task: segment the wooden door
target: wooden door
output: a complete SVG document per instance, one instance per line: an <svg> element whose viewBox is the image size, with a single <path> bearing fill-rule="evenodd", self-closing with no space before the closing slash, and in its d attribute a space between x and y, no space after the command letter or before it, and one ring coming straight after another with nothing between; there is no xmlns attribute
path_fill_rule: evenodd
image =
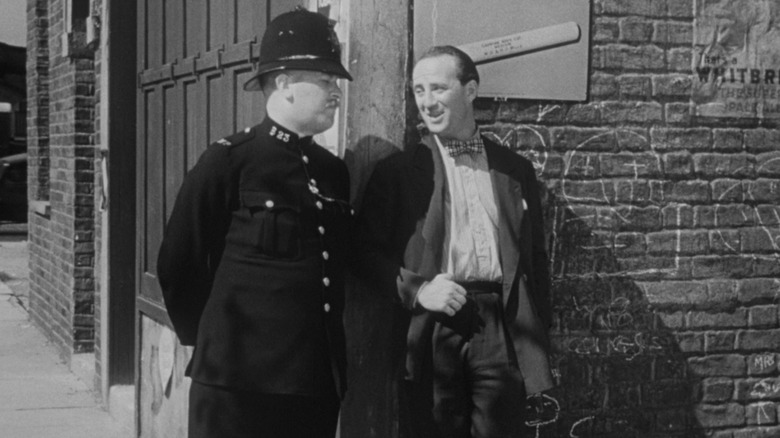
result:
<svg viewBox="0 0 780 438"><path fill-rule="evenodd" d="M253 65L258 57L261 36L270 19L303 2L290 0L206 0L198 1L176 0L139 0L137 26L138 41L137 144L137 292L136 364L139 437L186 437L187 385L182 373L191 352L178 344L171 330L156 276L155 265L164 227L185 173L192 167L208 144L239 130L260 122L264 114L264 104L261 92L243 92L243 84L253 75Z"/></svg>

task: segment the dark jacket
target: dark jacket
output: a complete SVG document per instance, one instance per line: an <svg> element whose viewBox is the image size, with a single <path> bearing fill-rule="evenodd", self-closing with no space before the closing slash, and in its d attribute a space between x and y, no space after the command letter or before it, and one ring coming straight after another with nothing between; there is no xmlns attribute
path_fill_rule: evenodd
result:
<svg viewBox="0 0 780 438"><path fill-rule="evenodd" d="M368 183L358 223L360 244L365 255L362 263L366 270L373 270L378 283L396 292L401 304L412 312L407 338L406 378L417 381L422 375L433 327L433 319L430 313L414 307L416 294L423 282L431 280L440 272L445 229L443 208L446 185L445 169L434 139L428 136L420 143L409 146L405 150L378 163ZM546 330L551 322L550 286L548 260L545 247L542 212L538 185L532 164L525 158L483 137L499 217L498 238L503 277L504 316L510 336L518 332L527 321L523 321L523 311L518 311L518 285L521 280L526 283L534 313ZM524 365L523 345L515 345L519 366L533 391L551 386L550 370ZM538 339L546 351L549 347L547 339ZM513 335L513 340L525 338Z"/></svg>
<svg viewBox="0 0 780 438"><path fill-rule="evenodd" d="M195 345L190 374L198 382L230 388L267 393L314 395L332 394L335 385L342 394L345 387L345 340L343 327L345 244L352 213L349 204L349 178L344 162L308 138L299 138L268 118L261 124L210 145L184 180L166 228L158 259L157 272L167 309L177 335L184 345Z"/></svg>

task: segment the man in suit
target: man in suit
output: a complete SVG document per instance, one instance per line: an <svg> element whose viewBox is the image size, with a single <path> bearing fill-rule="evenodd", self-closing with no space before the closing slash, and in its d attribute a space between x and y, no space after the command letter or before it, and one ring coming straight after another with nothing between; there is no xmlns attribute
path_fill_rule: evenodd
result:
<svg viewBox="0 0 780 438"><path fill-rule="evenodd" d="M358 221L358 240L363 246L363 263L380 285L394 292L409 316L405 366L406 390L401 412L408 412L414 435L422 437L520 437L529 398L540 406L539 394L553 386L549 364L547 329L551 323L548 270L539 189L531 162L481 135L475 121L473 105L479 86L479 76L473 61L463 52L451 46L436 46L421 56L413 69L412 86L416 104L428 132L419 143L408 145L403 151L378 163L369 181Z"/></svg>
<svg viewBox="0 0 780 438"><path fill-rule="evenodd" d="M189 437L194 438L301 438L334 437L340 405L345 389L346 348L342 317L344 305L344 270L352 212L349 203L349 176L344 162L314 142L312 136L332 127L342 94L337 79L352 79L340 61L340 45L327 18L303 9L280 15L270 23L262 40L259 64L255 76L244 86L248 91L261 90L266 96L266 117L260 124L218 141L208 147L185 178L170 217L159 253L157 272L167 310L181 343L196 346L186 373L192 378L189 412Z"/></svg>

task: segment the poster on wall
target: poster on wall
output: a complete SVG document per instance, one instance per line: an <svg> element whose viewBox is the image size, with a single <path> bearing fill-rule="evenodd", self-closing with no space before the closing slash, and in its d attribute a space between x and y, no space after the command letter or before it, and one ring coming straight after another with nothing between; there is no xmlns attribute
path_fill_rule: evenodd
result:
<svg viewBox="0 0 780 438"><path fill-rule="evenodd" d="M780 1L732 0L698 0L694 28L693 82L692 99L697 105L697 115L704 117L730 117L760 119L780 119Z"/></svg>
<svg viewBox="0 0 780 438"><path fill-rule="evenodd" d="M590 15L590 0L416 0L414 4L414 49L415 57L434 45L454 45L465 51L477 61L481 78L480 95L489 97L581 101L587 98Z"/></svg>

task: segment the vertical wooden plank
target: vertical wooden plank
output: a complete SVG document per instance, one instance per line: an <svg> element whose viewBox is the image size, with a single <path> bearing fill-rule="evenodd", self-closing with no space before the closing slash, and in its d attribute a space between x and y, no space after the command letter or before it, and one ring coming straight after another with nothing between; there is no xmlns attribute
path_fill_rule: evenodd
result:
<svg viewBox="0 0 780 438"><path fill-rule="evenodd" d="M207 50L208 24L207 1L202 1L190 2L186 0L181 0L185 11L184 36L185 37L186 55L188 57Z"/></svg>
<svg viewBox="0 0 780 438"><path fill-rule="evenodd" d="M183 58L185 49L184 44L184 16L183 5L180 0L164 0L164 11L165 15L164 20L165 59L164 62L167 63Z"/></svg>
<svg viewBox="0 0 780 438"><path fill-rule="evenodd" d="M407 110L405 87L409 61L409 2L405 0L389 0L381 2L365 2L351 0L349 10L350 29L349 42L349 69L355 80L349 84L347 108L347 147L345 159L351 174L353 187L352 197L359 209L363 188L376 162L398 148L402 148L406 130ZM350 366L350 388L342 410L342 438L393 438L404 435L399 423L398 386L405 344L406 327L400 310L391 297L383 296L370 285L353 283L348 287L345 320L348 343L348 359Z"/></svg>
<svg viewBox="0 0 780 438"><path fill-rule="evenodd" d="M208 15L209 31L208 50L213 50L229 43L230 35L230 20L227 18L232 16L225 6L226 2L223 0L213 0L209 2Z"/></svg>
<svg viewBox="0 0 780 438"><path fill-rule="evenodd" d="M184 119L186 109L181 85L169 86L164 88L165 104L165 128L164 159L163 163L165 184L163 190L165 210L165 221L169 217L184 175L182 163L186 162L186 145L184 137L184 130L186 126Z"/></svg>
<svg viewBox="0 0 780 438"><path fill-rule="evenodd" d="M164 202L162 189L164 185L164 160L165 138L163 119L164 111L164 100L161 89L156 88L146 92L146 105L147 129L143 146L145 153L146 178L143 182L145 189L145 206L144 204L146 229L145 236L145 248L142 266L143 272L155 272L154 265L157 258L159 244L164 225Z"/></svg>
<svg viewBox="0 0 780 438"><path fill-rule="evenodd" d="M183 84L185 89L184 94L184 108L186 124L186 162L179 164L184 166L183 171L191 168L196 162L198 158L206 146L208 141L207 132L207 123L205 97L203 81L188 81Z"/></svg>
<svg viewBox="0 0 780 438"><path fill-rule="evenodd" d="M149 69L160 67L164 62L164 23L163 18L164 16L163 3L158 1L147 0L147 29L146 38L147 64L146 68Z"/></svg>
<svg viewBox="0 0 780 438"><path fill-rule="evenodd" d="M236 69L235 73L236 89L236 118L238 128L245 127L251 127L261 122L265 115L265 101L263 93L258 91L252 92L243 91L243 84L247 81L254 75L254 71L250 68L244 68L242 69Z"/></svg>
<svg viewBox="0 0 780 438"><path fill-rule="evenodd" d="M235 0L236 8L236 14L235 18L236 26L235 42L240 42L252 39L256 37L258 44L262 37L262 33L265 28L268 19L267 14L267 6L266 2L260 2L252 0Z"/></svg>
<svg viewBox="0 0 780 438"><path fill-rule="evenodd" d="M208 141L210 143L233 133L233 108L229 106L232 99L228 82L225 78L229 75L218 74L204 78L208 85L207 93L209 102L208 105L208 124L209 128Z"/></svg>
<svg viewBox="0 0 780 438"><path fill-rule="evenodd" d="M291 11L297 6L307 6L307 2L304 0L270 0L270 14L269 18L272 19L277 16L283 13Z"/></svg>

